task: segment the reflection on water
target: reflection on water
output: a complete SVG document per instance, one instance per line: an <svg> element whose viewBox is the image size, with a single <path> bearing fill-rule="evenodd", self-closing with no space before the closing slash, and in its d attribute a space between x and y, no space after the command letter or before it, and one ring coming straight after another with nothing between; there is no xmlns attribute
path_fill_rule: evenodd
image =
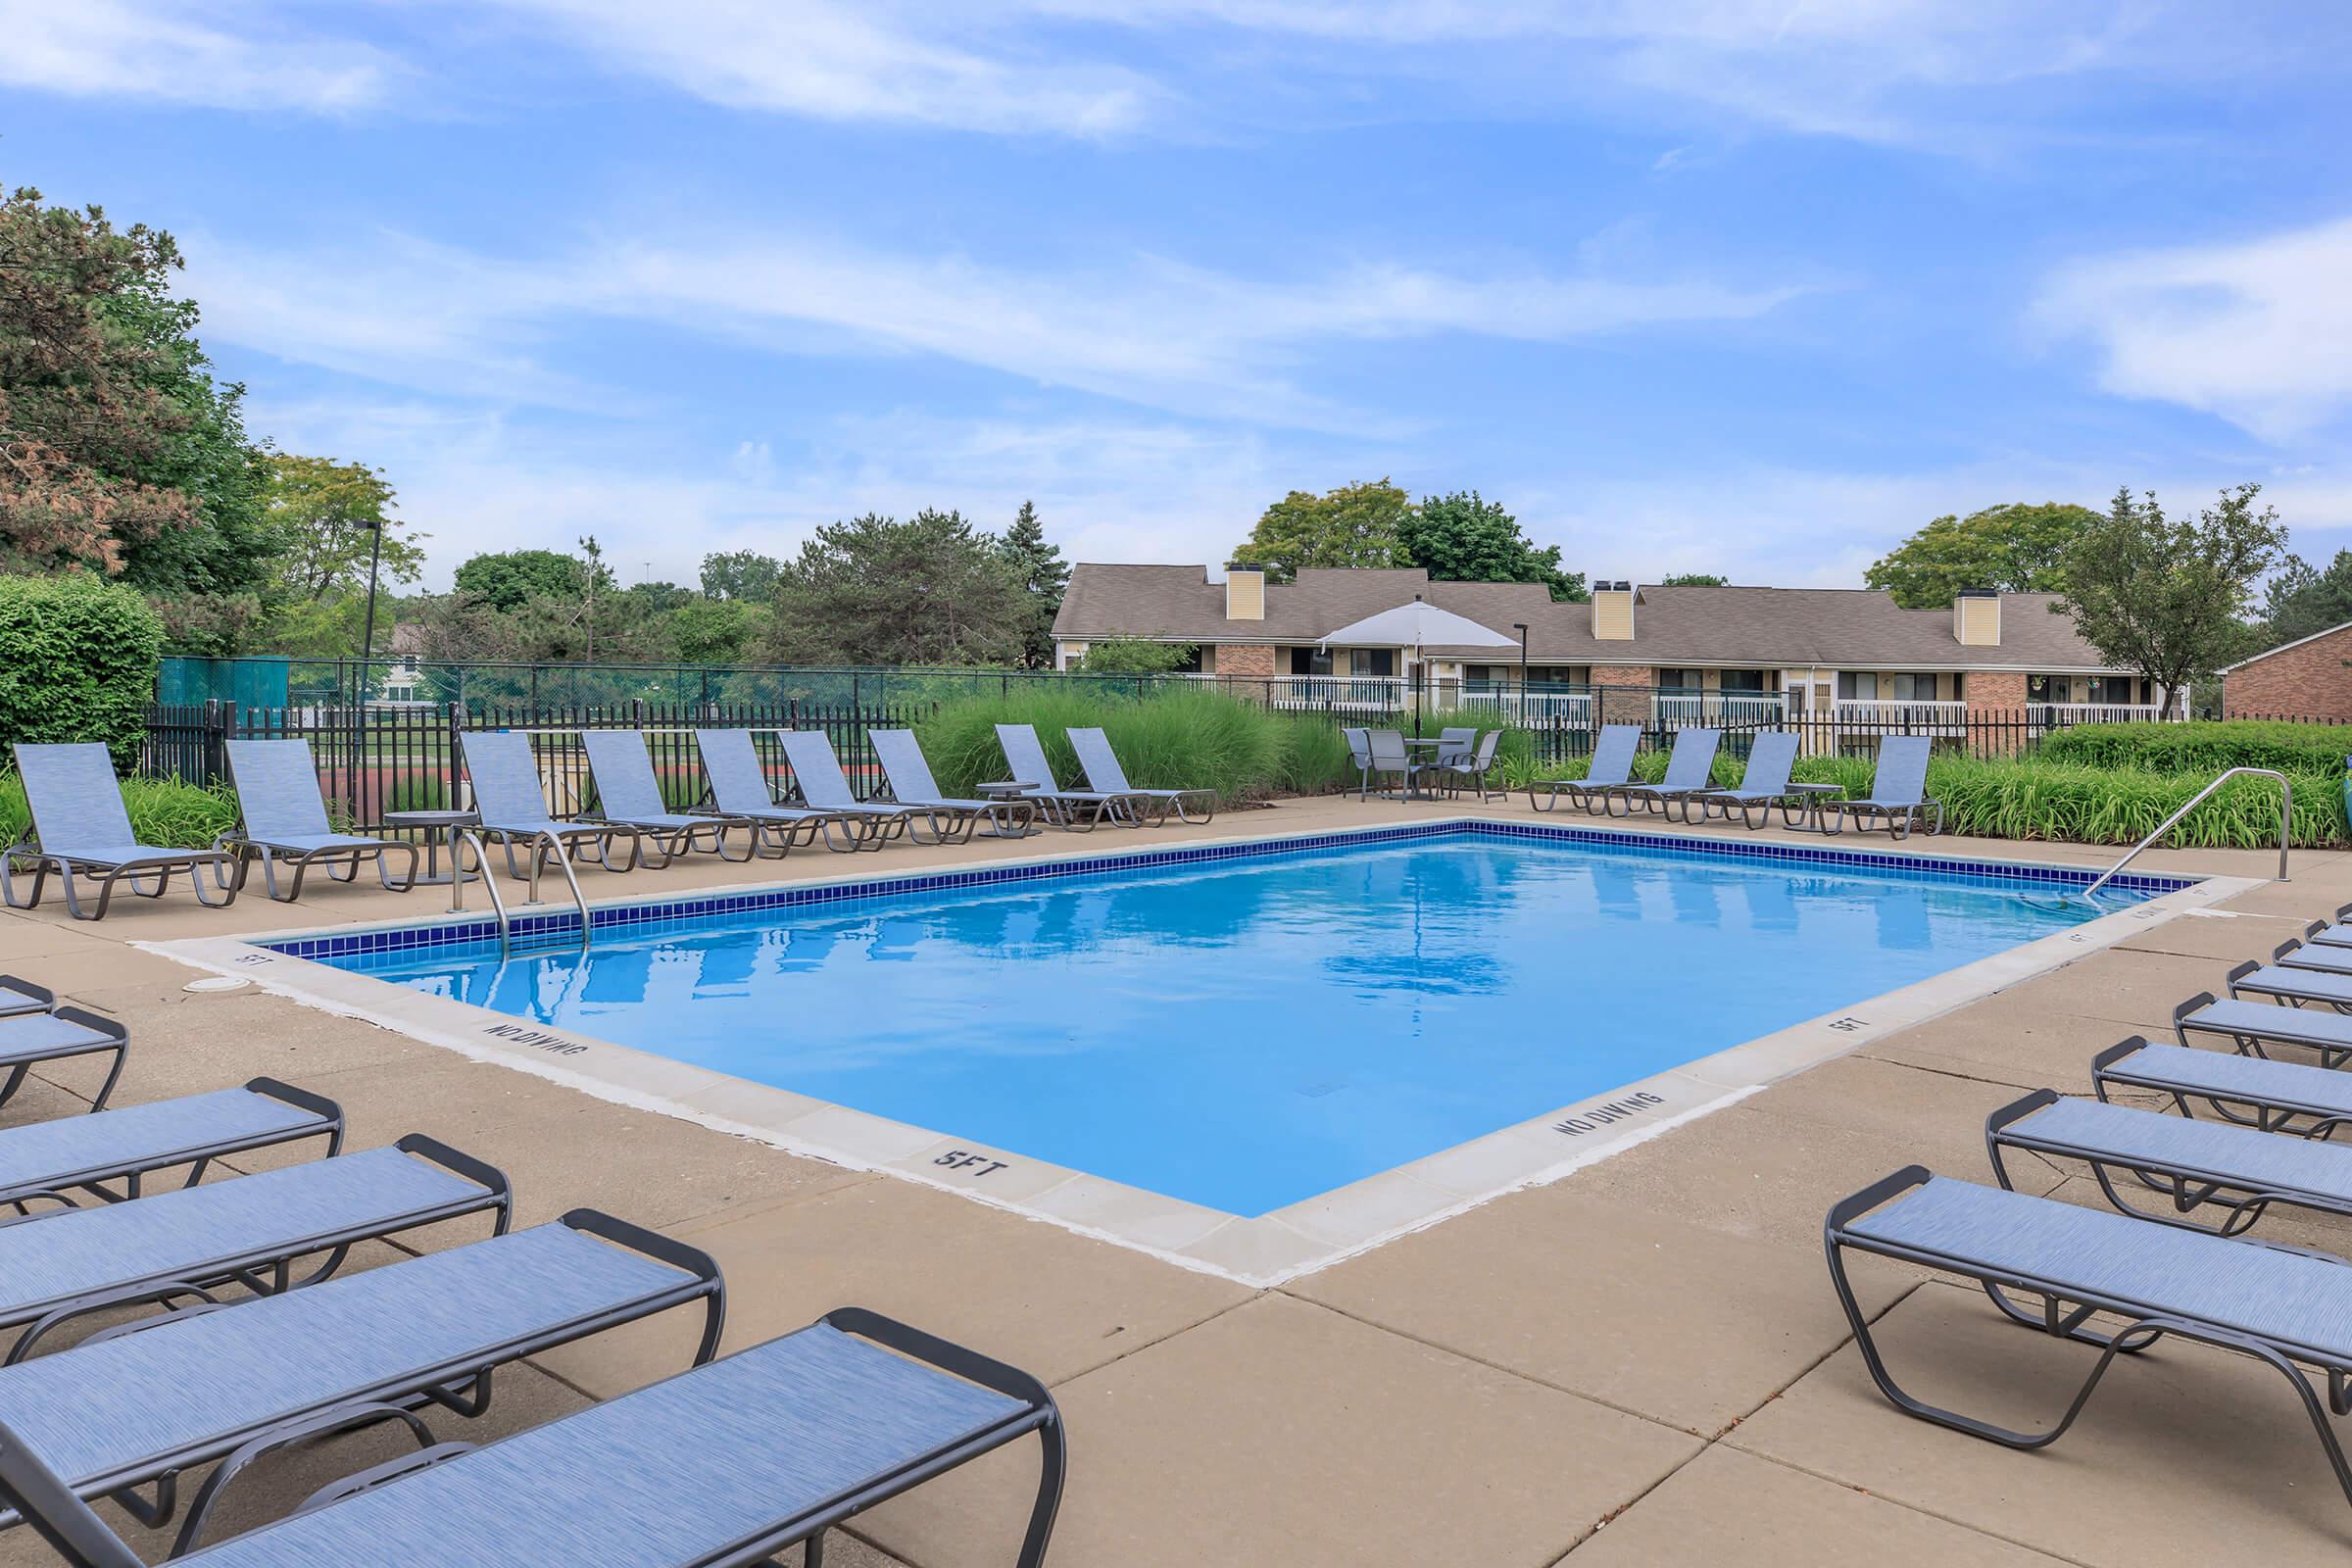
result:
<svg viewBox="0 0 2352 1568"><path fill-rule="evenodd" d="M404 954L344 961L425 990L1058 1162L1236 1212L1265 1211L2075 923L2087 911L2034 907L2012 890L1549 845L1459 839L884 901L720 924L513 959Z"/></svg>

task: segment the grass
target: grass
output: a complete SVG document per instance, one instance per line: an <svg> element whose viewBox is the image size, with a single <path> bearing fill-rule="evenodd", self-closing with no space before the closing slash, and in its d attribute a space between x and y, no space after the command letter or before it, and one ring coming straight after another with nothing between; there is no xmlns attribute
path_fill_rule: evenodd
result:
<svg viewBox="0 0 2352 1568"><path fill-rule="evenodd" d="M205 848L236 822L235 798L225 789L208 789L174 780L134 777L122 781L122 796L134 835L140 843L167 848ZM22 837L30 819L21 779L12 773L0 777L0 842L15 843Z"/></svg>

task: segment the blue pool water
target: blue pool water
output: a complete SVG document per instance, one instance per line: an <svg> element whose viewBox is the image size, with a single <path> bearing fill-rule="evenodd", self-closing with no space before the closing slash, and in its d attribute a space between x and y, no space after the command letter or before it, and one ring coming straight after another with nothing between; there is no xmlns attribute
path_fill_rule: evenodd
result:
<svg viewBox="0 0 2352 1568"><path fill-rule="evenodd" d="M479 945L336 956L326 962L1240 1214L1256 1215L2068 926L2098 911L2057 905L2048 886L1460 835L1378 847L1321 851L720 915L684 927L622 927L590 952L534 953L504 961Z"/></svg>

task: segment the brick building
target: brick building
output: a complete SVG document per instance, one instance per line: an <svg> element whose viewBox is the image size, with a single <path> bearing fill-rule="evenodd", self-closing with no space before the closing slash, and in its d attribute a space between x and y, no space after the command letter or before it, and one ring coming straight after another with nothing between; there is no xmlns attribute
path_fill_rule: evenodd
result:
<svg viewBox="0 0 2352 1568"><path fill-rule="evenodd" d="M2278 647L2223 670L2223 709L2226 717L2259 715L2352 721L2352 621Z"/></svg>

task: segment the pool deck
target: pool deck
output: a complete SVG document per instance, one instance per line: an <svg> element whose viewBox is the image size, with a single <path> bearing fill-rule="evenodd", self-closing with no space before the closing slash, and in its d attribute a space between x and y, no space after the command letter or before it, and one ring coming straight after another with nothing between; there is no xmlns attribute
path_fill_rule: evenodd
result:
<svg viewBox="0 0 2352 1568"><path fill-rule="evenodd" d="M2352 854L2297 853L2291 883L2260 885L1973 1003L1873 1040L1603 1159L1268 1288L1222 1278L882 1172L852 1170L627 1105L257 991L189 994L196 970L136 945L439 913L446 896L314 883L300 906L125 901L102 926L12 911L0 920L0 966L125 1021L134 1045L119 1104L276 1075L340 1100L360 1148L421 1130L506 1168L521 1224L591 1204L669 1232L715 1254L730 1281L728 1347L751 1344L844 1303L875 1307L1026 1368L1053 1384L1070 1428L1070 1484L1051 1561L1065 1568L1419 1562L1603 1568L1613 1564L2173 1564L2342 1562L2352 1522L2300 1410L2275 1373L2215 1351L2168 1348L2116 1370L2074 1432L2040 1454L2014 1453L1900 1416L1871 1389L1825 1278L1819 1229L1831 1201L1909 1162L1984 1180L1984 1116L2031 1087L2086 1092L2091 1053L2131 1033L2167 1031L2172 1005L2352 899ZM1921 1393L2016 1425L2047 1422L2085 1365L2081 1349L2014 1330L1975 1293L1865 1259L1857 1279L1886 1349ZM1256 834L1285 835L1462 814L1526 815L1526 804L1407 805L1346 798L1224 815L1208 826L845 856L582 876L590 899ZM1008 1561L1035 1469L1016 1446L863 1516L827 1562L934 1568ZM432 1418L441 1438L491 1437L675 1371L692 1348L682 1320L610 1333L502 1376L498 1403L478 1422ZM225 1525L271 1517L328 1477L394 1452L390 1437L371 1434L256 1472ZM1896 848L1990 859L2104 864L2112 851L1939 837ZM95 1075L70 1061L36 1079L0 1119L73 1113ZM2275 855L2159 850L2145 869L2262 879ZM2346 1251L2352 1231L2282 1214L2258 1234ZM2096 1202L2095 1186L2027 1158L2019 1186ZM28 1531L0 1535L0 1567L55 1561ZM452 1245L481 1233L458 1221L422 1245ZM153 1559L164 1544L107 1512Z"/></svg>

